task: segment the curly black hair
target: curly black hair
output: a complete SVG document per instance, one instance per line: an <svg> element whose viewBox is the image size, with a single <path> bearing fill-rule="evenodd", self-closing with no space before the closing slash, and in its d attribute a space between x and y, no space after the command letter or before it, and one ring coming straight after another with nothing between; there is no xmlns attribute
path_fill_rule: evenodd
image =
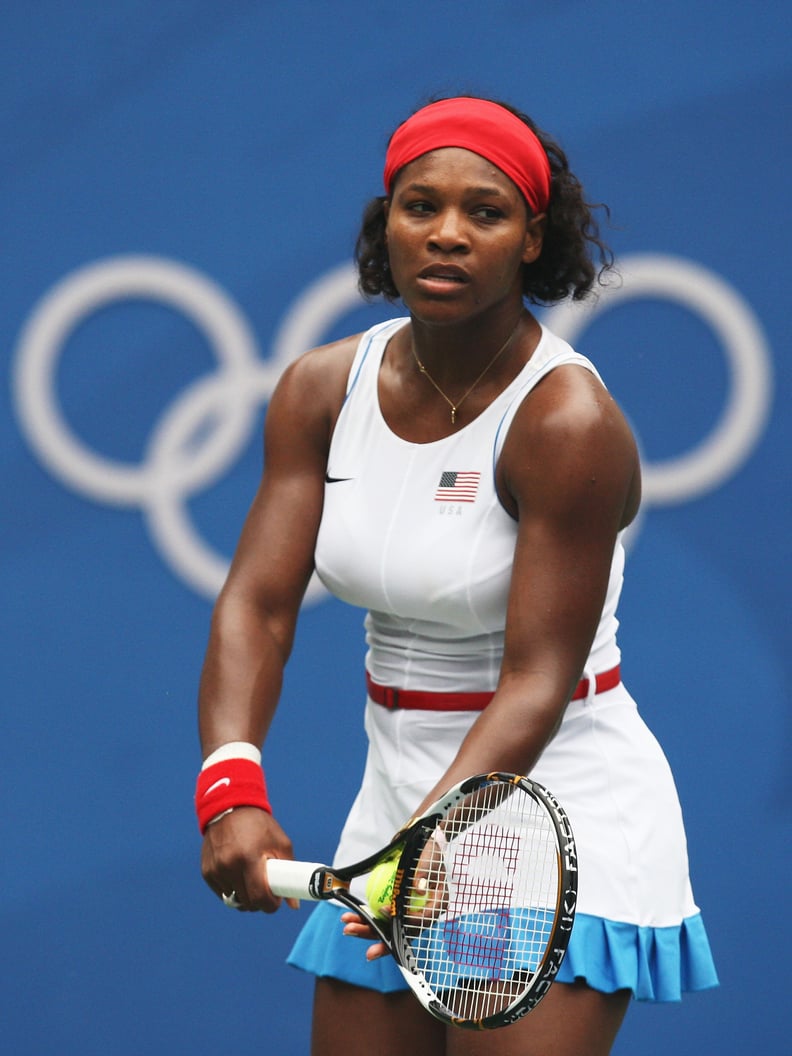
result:
<svg viewBox="0 0 792 1056"><path fill-rule="evenodd" d="M538 127L530 117L510 105L498 100L488 100L504 107L525 123L538 137L548 157L551 170L551 195L547 210L542 252L537 260L523 266L523 292L526 299L535 304L552 304L569 296L580 301L613 265L613 254L600 237L599 225L593 210L602 209L609 217L608 207L587 202L580 182L570 169L566 154L554 139ZM361 292L367 296L382 295L391 302L400 296L390 272L385 236L387 196L378 196L370 201L365 208L355 250Z"/></svg>

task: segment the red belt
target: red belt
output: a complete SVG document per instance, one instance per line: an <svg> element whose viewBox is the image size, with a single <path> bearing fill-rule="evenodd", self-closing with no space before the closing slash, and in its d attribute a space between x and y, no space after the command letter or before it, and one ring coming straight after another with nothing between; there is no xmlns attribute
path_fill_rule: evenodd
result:
<svg viewBox="0 0 792 1056"><path fill-rule="evenodd" d="M615 667L595 676L595 686L594 691L596 695L612 689L619 685L621 681L620 666L616 665ZM589 695L590 684L588 679L584 679L579 682L570 700L577 700L585 698Z"/></svg>
<svg viewBox="0 0 792 1056"><path fill-rule="evenodd" d="M367 671L366 678L368 694L372 701L389 709L444 711L481 711L486 707L494 696L493 692L447 693L412 690L402 690L377 684L371 678ZM598 694L614 688L621 682L619 664L613 668L595 677L595 693ZM579 682L571 699L576 700L585 698L589 692L589 679L584 679Z"/></svg>

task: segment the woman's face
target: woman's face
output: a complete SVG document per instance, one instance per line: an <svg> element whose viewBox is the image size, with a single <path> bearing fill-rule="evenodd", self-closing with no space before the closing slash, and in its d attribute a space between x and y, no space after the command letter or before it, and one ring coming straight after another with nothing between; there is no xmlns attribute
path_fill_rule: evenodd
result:
<svg viewBox="0 0 792 1056"><path fill-rule="evenodd" d="M415 317L440 322L464 321L506 301L522 302L522 265L536 259L541 251L543 216L529 220L525 202L516 186L504 173L481 156L461 148L443 148L418 157L398 174L387 210L386 234L391 274L404 303Z"/></svg>

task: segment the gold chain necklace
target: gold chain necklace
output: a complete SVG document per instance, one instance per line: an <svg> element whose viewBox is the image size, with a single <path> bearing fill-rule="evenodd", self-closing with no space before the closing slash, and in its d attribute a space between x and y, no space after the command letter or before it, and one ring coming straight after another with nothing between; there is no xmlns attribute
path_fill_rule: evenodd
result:
<svg viewBox="0 0 792 1056"><path fill-rule="evenodd" d="M430 374L416 352L414 342L411 337L411 349L416 364L421 374L423 374L451 409L451 425L455 424L457 412L462 404L473 391L507 348L521 323L522 314L504 343L498 350L469 388L456 403L449 398Z"/></svg>

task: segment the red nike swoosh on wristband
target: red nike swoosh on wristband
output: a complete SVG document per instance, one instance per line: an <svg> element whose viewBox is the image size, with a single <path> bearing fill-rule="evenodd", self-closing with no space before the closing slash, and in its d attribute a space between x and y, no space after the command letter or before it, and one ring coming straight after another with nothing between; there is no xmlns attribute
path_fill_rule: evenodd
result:
<svg viewBox="0 0 792 1056"><path fill-rule="evenodd" d="M224 785L229 787L231 783L231 779L227 777L223 777L211 785L204 793L204 798L219 787Z"/></svg>

